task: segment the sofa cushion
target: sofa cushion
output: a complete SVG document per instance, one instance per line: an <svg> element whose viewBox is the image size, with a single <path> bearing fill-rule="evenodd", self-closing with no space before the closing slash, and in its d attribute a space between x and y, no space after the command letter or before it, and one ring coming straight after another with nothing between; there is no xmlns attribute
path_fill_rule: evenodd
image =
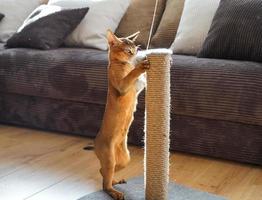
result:
<svg viewBox="0 0 262 200"><path fill-rule="evenodd" d="M262 65L261 63L214 59L198 58L190 56L182 56L176 55L174 58L174 66L171 73L172 79L172 100L173 112L176 114L215 119L246 123L257 125L262 125L262 71Z"/></svg>
<svg viewBox="0 0 262 200"><path fill-rule="evenodd" d="M4 17L5 15L1 13L0 14L0 22Z"/></svg>
<svg viewBox="0 0 262 200"><path fill-rule="evenodd" d="M138 31L142 32L141 33L137 39L136 42L144 48L147 46L148 39L153 17L155 5L155 1L151 0L132 0L130 5L125 14L121 20L117 29L116 30L116 35L120 37L125 37L134 33ZM165 7L166 1L167 0L159 0L153 29L153 33L155 33L160 21Z"/></svg>
<svg viewBox="0 0 262 200"><path fill-rule="evenodd" d="M262 62L262 46L261 48L262 40L262 1L260 0L222 0L217 11L215 15L208 35L199 53L198 57L232 59L254 61L258 62Z"/></svg>
<svg viewBox="0 0 262 200"><path fill-rule="evenodd" d="M262 94L261 90L262 86L262 63L198 58L191 56L173 55L174 63L171 69L172 113L175 114L239 122L257 125L262 125ZM0 50L0 92L5 93L11 93L80 102L92 103L104 105L106 101L107 89L107 52L91 49L82 49L63 48L55 50L45 51L27 49L16 49ZM138 106L140 109L144 109L144 97L142 93Z"/></svg>
<svg viewBox="0 0 262 200"><path fill-rule="evenodd" d="M66 46L75 47L88 47L95 48L103 50L107 50L108 46L106 38L106 34L108 29L115 31L119 23L126 11L129 5L131 0L49 0L48 5L55 5L63 7L61 8L71 9L89 7L89 11L80 23L72 33L66 38L65 42Z"/></svg>
<svg viewBox="0 0 262 200"><path fill-rule="evenodd" d="M19 48L0 50L0 92L21 94L35 96L83 102L98 103L104 104L106 99L107 83L107 52L91 49L82 49L62 48L54 50L45 51Z"/></svg>
<svg viewBox="0 0 262 200"><path fill-rule="evenodd" d="M40 3L43 4L47 4L49 0L40 0Z"/></svg>
<svg viewBox="0 0 262 200"><path fill-rule="evenodd" d="M162 17L156 32L152 38L151 45L154 48L170 48L171 45L175 38L179 24L184 6L184 4L185 0L167 0L165 9Z"/></svg>
<svg viewBox="0 0 262 200"><path fill-rule="evenodd" d="M15 34L8 39L6 46L11 48L18 47L24 47L40 49L46 50L50 49L54 49L60 47L63 43L66 38L78 25L86 14L89 8L74 9L63 9L59 6L47 5L41 5L32 12Z"/></svg>
<svg viewBox="0 0 262 200"><path fill-rule="evenodd" d="M219 5L220 0L185 0L184 7L179 25L175 39L171 46L171 48L175 54L197 55L198 52L201 48L204 42L209 30L214 16Z"/></svg>
<svg viewBox="0 0 262 200"><path fill-rule="evenodd" d="M5 49L5 43L1 43L0 41L0 51Z"/></svg>
<svg viewBox="0 0 262 200"><path fill-rule="evenodd" d="M36 7L40 5L40 0L1 0L0 3L0 13L4 14L5 18L1 21L0 26L0 42L6 42L9 37L13 35L22 24L23 22L27 17Z"/></svg>

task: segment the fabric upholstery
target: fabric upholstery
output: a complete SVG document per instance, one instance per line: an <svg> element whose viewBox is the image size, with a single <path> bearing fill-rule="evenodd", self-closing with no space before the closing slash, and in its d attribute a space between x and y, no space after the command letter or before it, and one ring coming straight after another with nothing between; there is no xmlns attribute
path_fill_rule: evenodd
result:
<svg viewBox="0 0 262 200"><path fill-rule="evenodd" d="M88 103L66 100L60 100L56 99L9 93L0 93L0 122L42 129L62 132L87 136L91 137L95 137L99 130L104 112L105 104L93 103ZM144 128L144 111L141 110L135 113L135 120L132 125L130 132L132 132L129 137L129 141L137 145L142 145L143 132Z"/></svg>
<svg viewBox="0 0 262 200"><path fill-rule="evenodd" d="M251 125L223 120L211 119L181 115L172 115L171 128L171 146L173 150L184 152L189 152L195 154L205 155L243 162L248 162L262 165L262 126Z"/></svg>
<svg viewBox="0 0 262 200"><path fill-rule="evenodd" d="M22 24L23 22L27 17L34 9L40 5L40 0L1 0L0 5L0 13L4 14L5 16L4 20L0 22L0 42L6 42L8 38L12 36Z"/></svg>
<svg viewBox="0 0 262 200"><path fill-rule="evenodd" d="M262 102L262 63L197 58L192 56L173 55L174 61L171 70L171 98L172 102L171 119L171 149L181 151L245 162L255 163L262 165L262 106L259 102ZM45 51L26 49L5 49L0 42L0 122L62 132L71 133L94 137L99 130L104 111L107 89L107 52L91 49L81 49L63 48L55 50ZM131 128L128 141L137 145L142 145L144 136L144 92L139 97L138 109L135 115L135 120Z"/></svg>
<svg viewBox="0 0 262 200"><path fill-rule="evenodd" d="M262 64L253 62L244 62L228 60L210 59L199 58L187 56L174 56L174 66L172 70L172 90L173 100L172 104L174 108L174 112L177 114L200 117L211 119L224 120L244 123L256 125L262 125L262 104L258 103L262 101L262 75Z"/></svg>
<svg viewBox="0 0 262 200"><path fill-rule="evenodd" d="M198 58L194 57L178 55L173 55L175 61L171 70L172 82L172 98L173 112L178 114L215 119L227 120L257 125L262 125L262 106L256 102L262 102L262 94L261 90L262 82L262 64L253 62L246 62ZM91 103L104 104L106 100L107 84L107 52L91 49L80 49L62 48L56 50L44 51L28 49L8 49L0 52L0 83L1 85L0 92L22 94L26 95Z"/></svg>
<svg viewBox="0 0 262 200"><path fill-rule="evenodd" d="M78 26L76 28L66 39L65 42L66 46L83 47L88 47L95 48L103 50L107 50L108 46L106 36L108 28L109 29L114 32L116 29L119 23L126 11L131 1L132 0L49 0L48 5L55 5L63 7L61 8L72 9L88 7L89 11Z"/></svg>
<svg viewBox="0 0 262 200"><path fill-rule="evenodd" d="M5 50L5 43L1 43L0 41L0 51L3 50Z"/></svg>
<svg viewBox="0 0 262 200"><path fill-rule="evenodd" d="M219 5L220 0L185 0L183 12L181 18L175 39L171 46L174 53L179 54L193 55L197 55L203 44L206 38L212 22L212 20Z"/></svg>
<svg viewBox="0 0 262 200"><path fill-rule="evenodd" d="M4 18L4 14L0 13L0 21Z"/></svg>
<svg viewBox="0 0 262 200"><path fill-rule="evenodd" d="M18 47L24 47L41 49L45 50L57 48L61 46L68 35L76 28L88 11L89 8L73 9L68 9L62 10L60 6L45 5L41 5L33 11L16 33L7 40L7 46L11 48Z"/></svg>
<svg viewBox="0 0 262 200"><path fill-rule="evenodd" d="M240 123L221 120L217 120L202 118L171 114L171 150L203 155L232 160L257 164L262 165L262 127ZM91 137L95 137L101 124L104 110L104 105L89 103L85 103L74 101L70 101L24 95L0 93L0 123L12 124L34 128L87 136ZM131 127L129 134L129 143L137 145L143 145L144 133L144 110L139 108L135 114L135 119Z"/></svg>
<svg viewBox="0 0 262 200"><path fill-rule="evenodd" d="M141 44L143 48L146 47L148 39L152 21L155 5L155 1L151 0L132 0L130 5L122 19L116 31L116 35L120 37L125 37L139 31L141 32L139 36L136 41L140 46ZM153 32L154 34L156 30L161 19L165 6L166 0L159 0L155 21Z"/></svg>
<svg viewBox="0 0 262 200"><path fill-rule="evenodd" d="M262 0L221 0L219 7L216 13L214 18L208 35L198 56L200 57L215 58L233 59L242 60L248 60L253 61L262 62L262 17Z"/></svg>
<svg viewBox="0 0 262 200"><path fill-rule="evenodd" d="M30 49L16 48L18 49L8 49L0 52L0 84L1 86L0 91L10 93L22 94L26 95L46 97L56 99L61 99L82 102L94 102L104 104L106 99L107 83L107 52L91 49L84 49L62 48L54 50L45 51Z"/></svg>
<svg viewBox="0 0 262 200"><path fill-rule="evenodd" d="M40 3L43 4L47 4L49 0L40 0Z"/></svg>
<svg viewBox="0 0 262 200"><path fill-rule="evenodd" d="M167 0L166 6L162 17L159 25L155 34L152 39L151 44L152 48L170 48L171 45L175 38L183 10L185 0Z"/></svg>

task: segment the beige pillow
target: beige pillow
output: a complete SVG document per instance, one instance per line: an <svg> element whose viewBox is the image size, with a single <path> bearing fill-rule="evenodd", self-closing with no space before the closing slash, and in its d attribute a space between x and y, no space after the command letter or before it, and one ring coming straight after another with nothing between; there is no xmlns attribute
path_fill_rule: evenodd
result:
<svg viewBox="0 0 262 200"><path fill-rule="evenodd" d="M116 31L116 35L120 37L124 37L136 32L139 31L141 32L137 40L137 44L139 44L143 46L141 47L146 47L147 41L148 41L149 33L152 21L155 5L155 0L132 0L132 1L126 13L122 19ZM157 11L156 15L154 28L153 32L154 34L156 30L161 19L165 6L165 4L166 0L159 0Z"/></svg>
<svg viewBox="0 0 262 200"><path fill-rule="evenodd" d="M152 48L160 48L158 47L165 48L170 48L171 45L175 38L183 10L185 0L168 0L166 4L166 7L162 17L161 21L155 34L152 39L151 44Z"/></svg>
<svg viewBox="0 0 262 200"><path fill-rule="evenodd" d="M179 26L175 40L171 47L174 53L179 54L196 55L201 48L210 28L213 18L221 0L185 0L184 8Z"/></svg>
<svg viewBox="0 0 262 200"><path fill-rule="evenodd" d="M108 50L108 43L106 38L107 30L110 29L113 31L115 31L119 23L126 11L132 0L49 0L49 5L54 5L59 6L66 9L71 9L87 7L89 8L89 11L74 31L66 38L65 43L66 46L89 47L95 48L103 50Z"/></svg>
<svg viewBox="0 0 262 200"><path fill-rule="evenodd" d="M1 22L0 25L0 42L6 42L17 30L23 23L24 21L32 11L40 5L40 1L38 0L0 0L0 13L4 14L5 16Z"/></svg>
<svg viewBox="0 0 262 200"><path fill-rule="evenodd" d="M47 4L49 0L40 0L40 3L43 4Z"/></svg>

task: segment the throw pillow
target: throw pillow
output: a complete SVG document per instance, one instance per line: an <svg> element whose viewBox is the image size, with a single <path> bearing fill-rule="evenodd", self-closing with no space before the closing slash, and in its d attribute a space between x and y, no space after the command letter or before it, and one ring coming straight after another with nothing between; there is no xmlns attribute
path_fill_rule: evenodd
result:
<svg viewBox="0 0 262 200"><path fill-rule="evenodd" d="M47 4L49 0L40 0L41 4Z"/></svg>
<svg viewBox="0 0 262 200"><path fill-rule="evenodd" d="M0 21L4 18L4 14L0 13Z"/></svg>
<svg viewBox="0 0 262 200"><path fill-rule="evenodd" d="M143 48L146 47L148 40L150 30L154 11L155 5L155 0L132 0L132 1L126 13L122 19L116 31L116 35L120 37L125 37L135 32L140 31L140 34L136 41L138 44L142 45ZM165 6L165 4L166 0L159 0L157 10L154 26L153 33L154 34L158 26L162 16Z"/></svg>
<svg viewBox="0 0 262 200"><path fill-rule="evenodd" d="M229 59L248 60L253 61L262 62L262 0L222 0L212 23L211 28L202 48L198 55L199 57L218 58Z"/></svg>
<svg viewBox="0 0 262 200"><path fill-rule="evenodd" d="M171 45L175 38L179 24L183 9L185 0L168 0L166 4L166 7L159 25L155 34L152 39L151 44L152 48L170 48Z"/></svg>
<svg viewBox="0 0 262 200"><path fill-rule="evenodd" d="M60 6L64 8L76 8L89 7L90 9L86 16L79 25L67 38L65 42L66 46L71 46L92 47L97 48L103 50L107 50L108 47L106 37L107 30L110 29L113 31L116 29L121 19L129 5L130 0L73 0L49 0L49 5L56 5Z"/></svg>
<svg viewBox="0 0 262 200"><path fill-rule="evenodd" d="M22 24L23 22L32 11L40 5L40 0L0 0L0 13L3 13L5 16L4 20L0 23L0 42L6 42L8 38L12 36Z"/></svg>
<svg viewBox="0 0 262 200"><path fill-rule="evenodd" d="M25 21L23 25L19 29L17 33L16 33L7 41L6 46L11 48L18 47L25 47L42 49L44 50L57 48L62 45L65 39L77 26L81 21L86 14L88 10L88 8L77 9L61 10L61 7L57 6L46 5L42 5L37 8Z"/></svg>
<svg viewBox="0 0 262 200"><path fill-rule="evenodd" d="M202 46L210 28L212 21L219 4L220 0L185 0L184 8L179 26L176 37L174 41L171 46L172 51L177 54L181 54L196 55L199 51Z"/></svg>

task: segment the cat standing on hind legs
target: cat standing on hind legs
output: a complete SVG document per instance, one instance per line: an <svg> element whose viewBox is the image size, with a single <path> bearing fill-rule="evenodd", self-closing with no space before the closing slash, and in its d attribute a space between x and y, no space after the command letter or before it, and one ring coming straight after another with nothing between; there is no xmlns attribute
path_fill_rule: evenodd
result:
<svg viewBox="0 0 262 200"><path fill-rule="evenodd" d="M114 173L127 165L130 160L129 152L127 146L127 136L129 128L133 120L133 115L136 109L137 99L139 93L142 88L138 89L136 84L140 76L149 68L149 64L147 60L144 60L134 66L132 62L137 53L138 47L134 42L138 36L139 32L132 35L126 38L119 38L116 36L109 30L107 36L109 47L108 85L107 103L106 106L102 124L99 132L95 140L95 152L100 162L101 166L100 172L103 178L103 189L115 200L124 200L124 194L114 189L112 185L125 183L124 179L119 181L114 179Z"/></svg>

